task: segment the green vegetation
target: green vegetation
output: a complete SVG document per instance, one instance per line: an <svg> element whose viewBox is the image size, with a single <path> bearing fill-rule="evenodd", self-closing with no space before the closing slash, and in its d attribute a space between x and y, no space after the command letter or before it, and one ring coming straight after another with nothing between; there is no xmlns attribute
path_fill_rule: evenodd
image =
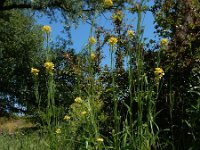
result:
<svg viewBox="0 0 200 150"><path fill-rule="evenodd" d="M105 149L122 150L139 150L170 149L176 150L198 149L200 145L199 131L200 103L200 70L199 66L200 56L199 37L200 9L198 0L191 0L178 1L172 0L156 1L150 9L147 4L149 0L129 1L114 1L110 0L96 1L77 0L73 1L48 0L44 1L37 0L28 2L3 0L0 6L1 11L0 18L0 57L0 101L0 145L0 149L5 150L25 149L42 150L101 150ZM51 42L51 33L54 29L47 25L42 27L35 24L34 19L30 16L29 11L11 10L17 8L22 9L41 10L52 18L59 7L66 21L79 22L81 17L91 22L90 36L83 50L76 54L73 49L66 49L65 45L56 45ZM152 39L147 43L143 37L144 33L142 22L144 15L148 10L154 14L156 31L161 39L158 43ZM96 21L97 17L104 12L109 12L111 22L113 26L110 30L103 29ZM110 66L101 66L105 44L109 48ZM129 24L124 16L128 13L136 16L137 23L135 29ZM26 116L20 117L21 112Z"/></svg>
<svg viewBox="0 0 200 150"><path fill-rule="evenodd" d="M0 14L0 54L0 91L0 95L1 99L0 104L0 116L5 115L6 111L10 110L11 112L15 112L19 111L13 106L17 103L22 106L27 107L28 111L30 107L34 106L34 101L30 101L34 99L34 95L31 92L33 88L33 82L31 78L30 68L33 64L38 63L42 60L40 54L42 54L43 37L42 32L40 26L34 25L34 21L28 13L24 14L16 10L17 11L13 10L9 11L5 11ZM28 104L33 103L30 105L26 105Z"/></svg>

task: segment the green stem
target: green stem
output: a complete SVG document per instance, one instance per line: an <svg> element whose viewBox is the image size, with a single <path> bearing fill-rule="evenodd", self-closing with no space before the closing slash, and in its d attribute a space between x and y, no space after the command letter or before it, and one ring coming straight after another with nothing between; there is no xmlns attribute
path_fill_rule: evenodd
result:
<svg viewBox="0 0 200 150"><path fill-rule="evenodd" d="M114 111L114 128L115 130L114 135L115 133L114 137L114 141L115 149L118 150L120 148L119 137L119 123L118 108L118 102L116 92L115 78L115 74L113 68L114 68L113 59L114 59L113 56L114 47L112 45L111 50L111 64L112 80L112 87L113 95Z"/></svg>
<svg viewBox="0 0 200 150"><path fill-rule="evenodd" d="M130 119L130 124L132 127L133 123L133 112L132 114L133 110L132 108L133 104L133 91L132 93L133 87L133 78L132 67L130 66L134 65L132 63L132 55L130 51L128 55L129 56L128 71L129 86L130 101L130 107L129 105L130 109L130 113L129 111Z"/></svg>
<svg viewBox="0 0 200 150"><path fill-rule="evenodd" d="M138 17L137 25L136 36L136 68L137 76L136 78L137 88L135 92L137 94L135 95L137 100L138 106L138 120L137 118L138 124L138 138L139 142L138 145L139 149L142 149L143 145L142 135L143 133L143 120L142 122L143 116L143 103L142 103L144 90L143 87L143 81L142 76L144 71L143 70L143 63L142 50L141 37L142 39L141 27L142 15L142 11L141 9L143 1L142 0L140 4L138 4L137 18Z"/></svg>
<svg viewBox="0 0 200 150"><path fill-rule="evenodd" d="M95 78L95 74L93 66L93 60L91 58L92 49L92 45L89 43L88 51L89 55L88 57L89 67L88 81L89 85L88 94L88 99L87 104L88 110L90 114L90 123L88 124L92 125L92 126L94 130L90 130L90 138L92 139L95 138L91 135L94 135L96 139L99 135L99 130L98 128L96 115L94 103L95 99L95 84L94 82ZM93 20L92 21L92 25L90 29L90 35L92 35L94 24L95 26L96 13L95 11L95 16ZM98 147L97 145L97 147L96 150Z"/></svg>
<svg viewBox="0 0 200 150"><path fill-rule="evenodd" d="M49 47L49 33L46 33L46 45L47 43L46 48L46 61L49 61L49 50L50 52Z"/></svg>

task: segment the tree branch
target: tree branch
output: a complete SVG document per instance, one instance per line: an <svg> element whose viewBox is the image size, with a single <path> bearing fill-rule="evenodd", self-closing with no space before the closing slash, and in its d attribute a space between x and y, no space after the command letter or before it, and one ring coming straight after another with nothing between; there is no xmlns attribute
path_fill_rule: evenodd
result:
<svg viewBox="0 0 200 150"><path fill-rule="evenodd" d="M11 4L13 5L2 6L0 7L0 11L2 11L14 9L25 9L28 8L26 9L32 8L33 9L35 8L30 4ZM36 7L35 9L42 9L42 7Z"/></svg>
<svg viewBox="0 0 200 150"><path fill-rule="evenodd" d="M15 9L26 9L41 10L47 8L59 8L66 12L71 12L71 9L70 8L65 6L62 2L58 1L55 1L55 2L47 4L48 5L43 4L37 5L33 5L30 3L17 4L15 3L9 5L5 5L1 3L0 7L0 11L3 11ZM94 9L85 9L81 11L88 11L86 12L93 11L94 11Z"/></svg>

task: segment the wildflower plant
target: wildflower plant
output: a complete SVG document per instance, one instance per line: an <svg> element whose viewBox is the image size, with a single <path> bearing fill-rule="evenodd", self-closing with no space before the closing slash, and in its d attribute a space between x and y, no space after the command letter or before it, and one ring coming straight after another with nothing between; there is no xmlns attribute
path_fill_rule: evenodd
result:
<svg viewBox="0 0 200 150"><path fill-rule="evenodd" d="M104 140L104 139L99 137L95 139L97 140L95 141L99 142L103 142Z"/></svg>
<svg viewBox="0 0 200 150"><path fill-rule="evenodd" d="M36 76L38 76L39 72L39 69L35 68L32 67L31 69L31 73Z"/></svg>
<svg viewBox="0 0 200 150"><path fill-rule="evenodd" d="M51 27L47 25L46 25L42 27L42 29L46 34L47 32L47 34L51 32Z"/></svg>
<svg viewBox="0 0 200 150"><path fill-rule="evenodd" d="M93 51L90 56L92 61L94 61L96 57L96 55Z"/></svg>
<svg viewBox="0 0 200 150"><path fill-rule="evenodd" d="M47 40L47 56L43 66L46 71L48 92L47 99L46 120L50 137L52 149L58 147L58 143L66 143L67 147L75 146L75 149L105 149L105 143L114 149L126 149L127 147L140 150L150 149L156 145L158 131L159 129L155 123L156 113L156 101L158 98L159 84L160 80L164 75L163 69L159 67L160 62L157 62L155 70L153 72L157 80L155 85L150 83L154 83L145 71L144 55L143 48L143 34L141 31L141 24L143 12L143 0L137 4L137 14L138 20L135 32L128 27L126 31L122 35L121 30L124 19L124 15L122 11L116 11L111 17L114 24L115 33L110 36L105 40L108 44L110 52L110 91L104 91L105 85L99 82L99 74L96 73L94 68L95 62L98 56L95 49L96 44L99 44L99 39L94 39L98 36L90 36L88 39L88 43L85 51L80 53L77 65L73 67L76 71L77 79L76 89L73 94L76 95L72 103L67 110L62 117L62 123L58 122L57 110L55 106L55 97L54 99L55 89L54 72L55 66L49 55L49 43ZM121 75L117 69L117 64L121 63L125 53L122 50L125 46L128 60L127 69L127 85L126 92L123 96L128 95L124 102L120 98L121 94L119 88L117 75ZM113 121L108 121L107 118L102 110L105 104L101 98L106 96L104 95L106 92L110 94L111 102L112 108L108 111L111 111L109 115L113 115ZM107 126L109 122L110 137L104 137L102 127L101 125ZM113 0L104 0L104 6L108 8L113 6ZM48 27L44 29L48 41L51 30ZM94 17L89 35L93 35L94 22L96 18ZM165 45L168 43L164 40L161 45ZM125 112L121 112L121 106L124 108ZM133 45L124 46L127 43Z"/></svg>
<svg viewBox="0 0 200 150"><path fill-rule="evenodd" d="M89 43L90 45L94 45L96 43L96 39L94 37L90 37L89 39Z"/></svg>
<svg viewBox="0 0 200 150"><path fill-rule="evenodd" d="M113 5L113 1L111 0L104 0L104 7L107 8L114 6Z"/></svg>
<svg viewBox="0 0 200 150"><path fill-rule="evenodd" d="M96 128L95 130L94 122L96 125L97 121L96 123L97 119L93 120L95 116L92 115L97 115L97 113L99 113L102 107L103 103L101 101L94 99L96 100L90 100L90 102L88 105L88 100L83 98L81 98L81 102L79 101L73 101L75 102L71 104L67 115L65 115L64 120L67 121L67 124L63 127L70 130L67 131L70 136L72 141L71 141L73 144L73 141L80 140L80 142L87 141L89 146L90 145L95 143L96 142L99 143L97 141L93 141L93 139L97 136L95 133ZM77 133L82 133L78 135L77 134Z"/></svg>
<svg viewBox="0 0 200 150"><path fill-rule="evenodd" d="M113 36L109 38L108 41L109 46L113 47L117 44L118 40L116 37Z"/></svg>
<svg viewBox="0 0 200 150"><path fill-rule="evenodd" d="M163 46L167 46L168 44L168 39L167 38L163 38L162 40L161 38L160 44L161 48Z"/></svg>
<svg viewBox="0 0 200 150"><path fill-rule="evenodd" d="M52 72L54 70L54 66L53 62L50 62L48 61L44 63L44 67L45 67L47 72Z"/></svg>
<svg viewBox="0 0 200 150"><path fill-rule="evenodd" d="M41 97L40 92L39 94L38 87L39 83L37 81L39 80L35 80L35 94L36 98L39 102L38 103L38 112L44 124L47 124L47 127L44 127L44 130L47 130L49 135L50 145L50 146L52 149L56 147L57 146L56 141L55 133L58 134L62 133L60 128L54 129L56 128L58 124L58 120L57 111L55 103L55 88L54 73L53 75L54 69L54 64L50 59L49 39L51 28L50 26L43 26L42 31L43 29L46 39L46 61L44 62L43 69L46 70L46 74L47 78L46 82L47 86L47 97ZM46 108L45 110L41 110L40 107L41 98L47 99ZM32 68L31 71L32 75L33 73L35 77L38 76L39 70L35 68Z"/></svg>
<svg viewBox="0 0 200 150"><path fill-rule="evenodd" d="M132 39L133 39L133 38L135 35L133 30L128 30L127 33L129 38Z"/></svg>
<svg viewBox="0 0 200 150"><path fill-rule="evenodd" d="M76 97L74 101L77 103L80 103L78 104L82 103L82 101L81 97Z"/></svg>
<svg viewBox="0 0 200 150"><path fill-rule="evenodd" d="M118 137L118 143L116 149L120 147L125 147L129 144L132 149L141 149L139 150L147 149L151 149L151 145L155 145L156 143L158 129L155 123L155 119L156 115L155 105L157 97L157 85L152 85L153 81L149 81L149 79L145 71L144 59L143 50L143 38L142 40L143 35L141 27L142 26L141 22L143 15L143 9L142 9L145 5L145 1L141 0L143 1L139 2L134 6L137 9L133 12L137 14L137 24L135 34L132 29L127 31L127 36L129 40L134 40L134 52L132 49L132 45L128 47L128 81L129 86L128 87L130 100L124 103L127 108L127 112L128 114L126 118L120 122L123 126L123 134ZM134 110L135 107L137 107L137 110Z"/></svg>
<svg viewBox="0 0 200 150"><path fill-rule="evenodd" d="M61 129L59 128L57 129L56 129L55 133L57 134L61 134Z"/></svg>
<svg viewBox="0 0 200 150"><path fill-rule="evenodd" d="M113 22L117 24L121 23L124 17L124 13L123 15L122 11L118 11L120 10L116 11L117 12L113 13L112 18Z"/></svg>
<svg viewBox="0 0 200 150"><path fill-rule="evenodd" d="M161 79L165 74L162 68L155 68L154 74L155 76L155 78Z"/></svg>
<svg viewBox="0 0 200 150"><path fill-rule="evenodd" d="M38 108L40 111L40 101L39 88L39 84L38 77L40 70L36 68L32 67L31 70L32 76L33 74L34 84L34 92L36 100L36 101L38 104Z"/></svg>
<svg viewBox="0 0 200 150"><path fill-rule="evenodd" d="M63 124L62 131L64 127L65 138L69 139L68 146L71 144L73 147L75 144L77 149L101 149L104 143L102 140L96 141L97 137L101 137L99 124L100 124L104 115L101 111L102 107L103 107L103 103L100 97L101 95L101 86L97 84L96 74L94 69L95 59L96 61L96 56L94 48L96 43L94 36L90 36L88 40L87 49L86 48L87 57L82 57L80 55L77 68L79 68L80 72L77 79L77 86L75 91L77 96L75 96L73 102L70 106L64 118L65 123ZM92 35L92 28L91 33Z"/></svg>
<svg viewBox="0 0 200 150"><path fill-rule="evenodd" d="M65 121L72 119L71 118L69 115L65 115L64 118Z"/></svg>

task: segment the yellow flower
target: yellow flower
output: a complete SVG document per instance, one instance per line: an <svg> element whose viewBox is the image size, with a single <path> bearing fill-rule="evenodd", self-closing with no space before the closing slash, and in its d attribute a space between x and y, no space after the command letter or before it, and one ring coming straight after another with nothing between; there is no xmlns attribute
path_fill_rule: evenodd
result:
<svg viewBox="0 0 200 150"><path fill-rule="evenodd" d="M134 34L133 30L128 30L127 33L128 31L128 36L129 38L133 38L135 34Z"/></svg>
<svg viewBox="0 0 200 150"><path fill-rule="evenodd" d="M32 66L31 71L32 74L37 76L39 72L40 71L36 68L33 68Z"/></svg>
<svg viewBox="0 0 200 150"><path fill-rule="evenodd" d="M116 12L112 15L112 18L115 23L116 22L120 21L121 22L123 18L124 15L123 15L122 11L118 11Z"/></svg>
<svg viewBox="0 0 200 150"><path fill-rule="evenodd" d="M46 25L42 27L42 30L47 33L50 33L51 31L51 27Z"/></svg>
<svg viewBox="0 0 200 150"><path fill-rule="evenodd" d="M54 69L54 65L53 62L50 62L48 61L44 63L44 68L45 66L46 70L50 72L51 71Z"/></svg>
<svg viewBox="0 0 200 150"><path fill-rule="evenodd" d="M88 113L86 111L82 111L81 114L82 115L86 115Z"/></svg>
<svg viewBox="0 0 200 150"><path fill-rule="evenodd" d="M108 8L108 7L112 7L113 5L113 4L112 0L104 0L104 6Z"/></svg>
<svg viewBox="0 0 200 150"><path fill-rule="evenodd" d="M95 53L93 51L90 56L93 61L96 57Z"/></svg>
<svg viewBox="0 0 200 150"><path fill-rule="evenodd" d="M168 39L167 38L163 38L160 42L160 45L163 46L167 46L168 42Z"/></svg>
<svg viewBox="0 0 200 150"><path fill-rule="evenodd" d="M72 118L70 116L66 115L64 116L64 120L70 120Z"/></svg>
<svg viewBox="0 0 200 150"><path fill-rule="evenodd" d="M82 103L82 101L81 97L76 97L75 100L76 103Z"/></svg>
<svg viewBox="0 0 200 150"><path fill-rule="evenodd" d="M96 141L99 142L103 142L105 140L102 138L96 138Z"/></svg>
<svg viewBox="0 0 200 150"><path fill-rule="evenodd" d="M55 132L58 134L62 133L61 132L61 129L59 127L58 130L57 128Z"/></svg>
<svg viewBox="0 0 200 150"><path fill-rule="evenodd" d="M93 45L94 44L96 43L96 39L94 37L90 37L89 40L89 44Z"/></svg>
<svg viewBox="0 0 200 150"><path fill-rule="evenodd" d="M162 68L155 68L154 74L156 78L157 78L161 79L165 74Z"/></svg>
<svg viewBox="0 0 200 150"><path fill-rule="evenodd" d="M116 37L110 37L108 40L108 44L111 46L115 46L113 45L117 44L118 41Z"/></svg>

